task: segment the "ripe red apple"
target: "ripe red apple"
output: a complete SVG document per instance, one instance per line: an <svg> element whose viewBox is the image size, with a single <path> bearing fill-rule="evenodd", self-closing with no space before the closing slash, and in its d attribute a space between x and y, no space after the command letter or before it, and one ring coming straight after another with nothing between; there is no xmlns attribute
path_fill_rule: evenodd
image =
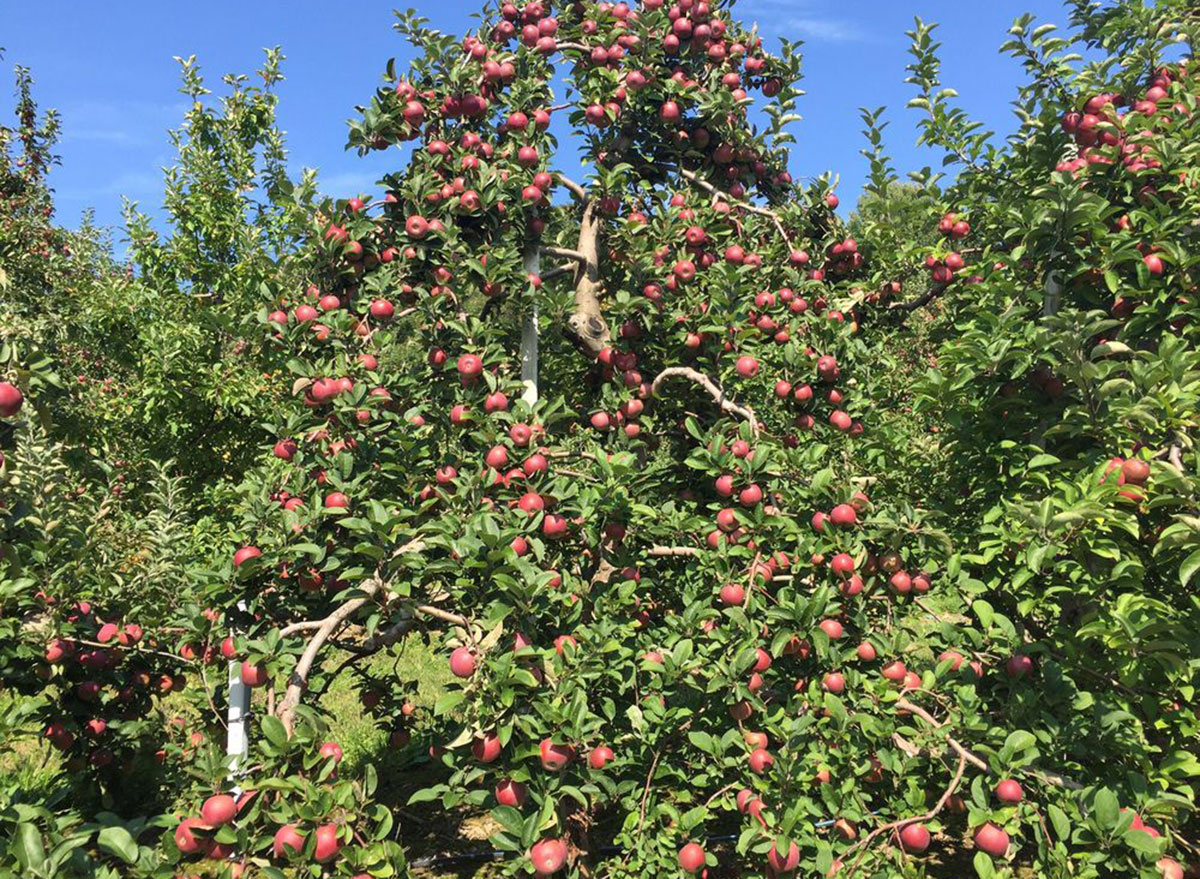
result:
<svg viewBox="0 0 1200 879"><path fill-rule="evenodd" d="M21 410L24 400L23 395L20 389L7 381L1 381L0 386L0 417L9 418L13 417Z"/></svg>
<svg viewBox="0 0 1200 879"><path fill-rule="evenodd" d="M484 763L494 762L500 755L502 748L498 734L492 733L484 736L475 738L472 745L472 755L478 761Z"/></svg>
<svg viewBox="0 0 1200 879"><path fill-rule="evenodd" d="M928 829L919 821L903 826L899 834L901 844L905 851L914 854L924 852L929 846L931 839Z"/></svg>
<svg viewBox="0 0 1200 879"><path fill-rule="evenodd" d="M881 671L882 676L889 681L896 683L902 682L905 678L907 674L907 670L903 662L895 660L886 664Z"/></svg>
<svg viewBox="0 0 1200 879"><path fill-rule="evenodd" d="M234 567L240 567L245 561L262 556L261 550L255 546L244 546L236 551L233 558Z"/></svg>
<svg viewBox="0 0 1200 879"><path fill-rule="evenodd" d="M552 739L547 738L542 741L539 746L540 761L545 770L557 772L565 768L574 758L574 749L569 746L555 744Z"/></svg>
<svg viewBox="0 0 1200 879"><path fill-rule="evenodd" d="M844 628L841 623L833 619L825 619L819 625L820 629L832 640L837 640L843 637L844 633Z"/></svg>
<svg viewBox="0 0 1200 879"><path fill-rule="evenodd" d="M326 824L318 827L315 832L315 840L314 859L321 864L327 863L337 857L341 846L338 836L338 826L334 824Z"/></svg>
<svg viewBox="0 0 1200 879"><path fill-rule="evenodd" d="M450 659L450 667L453 674L462 678L467 678L473 675L476 667L476 661L474 653L468 647L458 647L452 653Z"/></svg>
<svg viewBox="0 0 1200 879"><path fill-rule="evenodd" d="M770 752L763 748L757 748L750 753L748 760L751 770L758 774L762 774L772 767L774 759Z"/></svg>
<svg viewBox="0 0 1200 879"><path fill-rule="evenodd" d="M220 826L232 821L237 812L237 806L233 797L226 794L220 794L209 797L203 804L201 810L201 817L204 823L215 827Z"/></svg>
<svg viewBox="0 0 1200 879"><path fill-rule="evenodd" d="M759 361L755 358L747 355L739 357L736 363L736 369L740 376L749 378L755 376L759 369Z"/></svg>
<svg viewBox="0 0 1200 879"><path fill-rule="evenodd" d="M800 851L795 841L790 843L786 858L777 851L777 844L773 842L767 858L769 867L777 874L786 874L795 871L799 865Z"/></svg>
<svg viewBox="0 0 1200 879"><path fill-rule="evenodd" d="M1160 276L1164 273L1165 267L1162 259L1156 254L1151 253L1144 256L1143 261L1149 273L1153 276Z"/></svg>
<svg viewBox="0 0 1200 879"><path fill-rule="evenodd" d="M324 500L324 507L327 509L347 509L350 504L349 499L343 492L332 492L327 494Z"/></svg>
<svg viewBox="0 0 1200 879"><path fill-rule="evenodd" d="M1023 790L1020 784L1014 779L1005 779L1000 781L996 787L995 792L998 800L1006 804L1015 804L1021 802L1023 798Z"/></svg>
<svg viewBox="0 0 1200 879"><path fill-rule="evenodd" d="M600 770L604 768L608 763L614 759L614 753L611 748L601 745L591 750L588 756L588 764L593 769Z"/></svg>
<svg viewBox="0 0 1200 879"><path fill-rule="evenodd" d="M551 838L542 840L534 844L529 851L529 856L538 876L549 876L560 870L565 865L567 854L567 845L561 840Z"/></svg>
<svg viewBox="0 0 1200 879"><path fill-rule="evenodd" d="M846 553L838 553L830 560L830 566L834 573L844 576L848 575L854 572L855 568L855 563L853 557Z"/></svg>
<svg viewBox="0 0 1200 879"><path fill-rule="evenodd" d="M268 681L268 672L266 666L253 664L248 661L243 661L240 670L240 676L243 684L254 689L265 685Z"/></svg>
<svg viewBox="0 0 1200 879"><path fill-rule="evenodd" d="M214 841L196 832L202 830L205 822L199 818L185 818L179 824L174 833L174 841L180 852L184 854L191 854L210 851Z"/></svg>
<svg viewBox="0 0 1200 879"><path fill-rule="evenodd" d="M1009 677L1015 679L1019 679L1032 674L1034 667L1032 659L1024 654L1017 653L1010 657L1005 666L1006 672Z"/></svg>
<svg viewBox="0 0 1200 879"><path fill-rule="evenodd" d="M336 763L340 763L343 758L343 751L341 747L338 743L330 741L322 744L319 749L318 754L323 759L333 758Z"/></svg>
<svg viewBox="0 0 1200 879"><path fill-rule="evenodd" d="M829 518L836 525L840 527L848 527L854 525L857 520L857 514L854 508L848 504L838 504L830 511Z"/></svg>
<svg viewBox="0 0 1200 879"><path fill-rule="evenodd" d="M527 797L527 787L523 784L506 778L495 787L494 794L498 804L518 808L523 805Z"/></svg>
<svg viewBox="0 0 1200 879"><path fill-rule="evenodd" d="M875 647L870 641L864 641L857 647L857 654L860 659L867 662L875 660L877 655Z"/></svg>
<svg viewBox="0 0 1200 879"><path fill-rule="evenodd" d="M757 505L762 501L763 495L762 489L757 485L751 485L741 491L739 495L739 503L745 507L752 507Z"/></svg>
<svg viewBox="0 0 1200 879"><path fill-rule="evenodd" d="M734 583L728 583L723 586L720 591L720 599L723 604L730 606L741 605L745 599L745 590L741 585Z"/></svg>
<svg viewBox="0 0 1200 879"><path fill-rule="evenodd" d="M1125 460L1121 465L1121 478L1124 484L1142 485L1148 480L1151 471L1150 466L1146 461L1136 458L1131 458Z"/></svg>
<svg viewBox="0 0 1200 879"><path fill-rule="evenodd" d="M990 855L998 857L1002 856L1007 852L1010 842L1008 834L990 822L981 826L976 832L974 838L976 846Z"/></svg>
<svg viewBox="0 0 1200 879"><path fill-rule="evenodd" d="M845 688L845 680L843 674L832 672L825 675L822 682L822 686L826 691L836 695L841 694Z"/></svg>
<svg viewBox="0 0 1200 879"><path fill-rule="evenodd" d="M1179 862L1169 857L1164 856L1156 862L1156 867L1159 869L1162 879L1184 879L1186 874L1182 866Z"/></svg>
<svg viewBox="0 0 1200 879"><path fill-rule="evenodd" d="M705 852L702 846L694 842L689 842L682 847L678 854L678 861L681 868L688 873L694 873L704 866L706 858Z"/></svg>

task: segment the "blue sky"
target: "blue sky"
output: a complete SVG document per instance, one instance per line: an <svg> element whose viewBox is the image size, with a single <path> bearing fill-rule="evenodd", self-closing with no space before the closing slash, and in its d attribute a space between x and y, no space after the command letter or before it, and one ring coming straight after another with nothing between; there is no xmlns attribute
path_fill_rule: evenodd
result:
<svg viewBox="0 0 1200 879"><path fill-rule="evenodd" d="M157 210L161 200L162 167L174 159L165 131L178 125L185 108L174 57L195 54L213 87L224 72L252 72L262 59L262 47L281 45L286 56L280 110L293 168L319 167L323 190L338 197L369 190L382 171L399 165L397 153L362 158L344 151L346 118L373 92L388 57L404 62L406 45L391 29L393 4L384 2L322 3L269 0L212 0L192 4L143 0L102 3L45 0L39 3L6 3L4 32L5 68L17 63L33 68L40 105L59 108L63 117L62 166L53 172L61 222L73 224L85 207L95 208L99 223L119 226L122 195ZM888 105L887 145L901 171L939 163L940 156L914 147L916 112L904 108L913 91L903 83L908 41L904 35L916 16L940 23L944 81L957 89L968 112L1002 133L1013 127L1009 104L1023 75L1016 61L997 52L1014 17L1029 10L1041 21L1066 22L1057 0L742 0L735 9L742 20L757 21L768 45L776 46L778 36L805 39L805 87L792 155L792 174L810 176L832 169L840 174L843 205L853 205L866 174L858 107ZM440 30L459 34L472 24L477 3L438 0L417 7Z"/></svg>

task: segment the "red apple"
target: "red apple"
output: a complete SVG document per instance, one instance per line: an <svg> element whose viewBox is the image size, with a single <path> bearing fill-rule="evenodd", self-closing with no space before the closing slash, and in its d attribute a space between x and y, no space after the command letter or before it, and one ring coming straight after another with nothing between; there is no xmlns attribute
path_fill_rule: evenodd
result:
<svg viewBox="0 0 1200 879"><path fill-rule="evenodd" d="M1010 842L1008 834L990 822L981 826L975 833L974 840L977 847L990 855L997 857L1003 856L1007 852Z"/></svg>
<svg viewBox="0 0 1200 879"><path fill-rule="evenodd" d="M203 804L201 810L201 817L204 823L215 827L223 825L234 819L237 812L236 802L232 796L225 794L220 794L209 797Z"/></svg>
<svg viewBox="0 0 1200 879"><path fill-rule="evenodd" d="M538 876L549 876L560 870L565 865L567 854L567 846L562 840L550 838L542 840L534 844L529 851L529 856Z"/></svg>
<svg viewBox="0 0 1200 879"><path fill-rule="evenodd" d="M678 854L678 861L681 868L688 873L694 873L704 866L706 858L705 852L702 846L694 842L689 842L682 847Z"/></svg>
<svg viewBox="0 0 1200 879"><path fill-rule="evenodd" d="M1006 804L1015 804L1021 802L1023 798L1023 790L1020 784L1016 781L1012 779L1004 779L998 783L995 792L998 800Z"/></svg>
<svg viewBox="0 0 1200 879"><path fill-rule="evenodd" d="M899 834L901 844L905 851L911 853L922 853L928 848L931 838L928 829L919 821L903 826Z"/></svg>
<svg viewBox="0 0 1200 879"><path fill-rule="evenodd" d="M450 665L452 673L457 676L463 678L467 678L472 676L476 667L476 661L474 653L468 647L458 647L452 653L450 659Z"/></svg>

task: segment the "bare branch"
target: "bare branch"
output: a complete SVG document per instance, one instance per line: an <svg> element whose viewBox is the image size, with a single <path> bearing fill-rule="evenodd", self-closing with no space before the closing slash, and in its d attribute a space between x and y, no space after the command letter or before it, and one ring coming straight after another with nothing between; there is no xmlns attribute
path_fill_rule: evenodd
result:
<svg viewBox="0 0 1200 879"><path fill-rule="evenodd" d="M458 626L467 627L470 621L464 617L448 612L436 607L428 605L417 605L415 609L420 614L438 619Z"/></svg>
<svg viewBox="0 0 1200 879"><path fill-rule="evenodd" d="M539 249L542 254L564 259L569 259L581 263L587 263L588 256L578 251L569 249L550 246L541 246Z"/></svg>
<svg viewBox="0 0 1200 879"><path fill-rule="evenodd" d="M577 267L573 264L565 264L554 267L538 276L543 283L561 276L575 273Z"/></svg>
<svg viewBox="0 0 1200 879"><path fill-rule="evenodd" d="M961 783L967 762L966 758L960 754L957 768L950 782L935 805L925 814L895 821L882 825L869 833L860 841L846 850L842 855L843 858L856 849L863 849L845 874L847 878L853 875L867 853L867 848L873 840L890 831L898 830L908 825L929 820L939 814Z"/></svg>
<svg viewBox="0 0 1200 879"><path fill-rule="evenodd" d="M583 186L560 172L557 175L562 185L566 188L582 203L588 201L588 195Z"/></svg>
<svg viewBox="0 0 1200 879"><path fill-rule="evenodd" d="M343 625L361 608L375 597L384 586L381 571L377 569L376 573L358 586L361 596L348 600L318 623L313 635L289 678L288 686L276 712L287 730L291 731L296 707L300 704L312 667L326 642ZM408 552L419 551L424 545L422 538L415 538L394 551L391 558L395 558Z"/></svg>
<svg viewBox="0 0 1200 879"><path fill-rule="evenodd" d="M748 407L735 403L727 398L725 394L712 379L696 370L686 367L670 367L660 372L651 386L651 395L657 396L665 380L674 376L686 378L704 388L717 403L719 408L726 412L740 417L748 421L754 434L757 436L759 429L759 423L753 411Z"/></svg>
<svg viewBox="0 0 1200 879"><path fill-rule="evenodd" d="M774 226L786 243L790 246L791 240L778 214L772 210L741 199L736 199L701 178L692 171L680 168L680 172L683 177L698 187L714 196L728 201L749 212L770 218L773 222Z"/></svg>
<svg viewBox="0 0 1200 879"><path fill-rule="evenodd" d="M692 557L700 555L701 551L697 548L684 546L654 546L647 550L646 554L651 557Z"/></svg>

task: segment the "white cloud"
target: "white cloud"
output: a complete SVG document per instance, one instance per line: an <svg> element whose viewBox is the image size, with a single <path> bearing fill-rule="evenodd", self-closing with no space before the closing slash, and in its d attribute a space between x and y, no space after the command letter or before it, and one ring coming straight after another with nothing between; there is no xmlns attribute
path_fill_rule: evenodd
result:
<svg viewBox="0 0 1200 879"><path fill-rule="evenodd" d="M181 125L189 105L178 102L158 103L147 101L121 99L111 100L84 99L66 104L60 108L66 140L99 143L128 147L167 144L167 130Z"/></svg>
<svg viewBox="0 0 1200 879"><path fill-rule="evenodd" d="M801 38L813 42L843 43L870 40L869 34L852 20L837 17L837 5L827 0L748 0L739 7L739 12L758 19L761 29L765 32L791 39Z"/></svg>
<svg viewBox="0 0 1200 879"><path fill-rule="evenodd" d="M785 37L790 32L807 40L814 41L842 43L864 41L868 36L856 25L848 20L808 18L790 18L782 26L776 29Z"/></svg>

